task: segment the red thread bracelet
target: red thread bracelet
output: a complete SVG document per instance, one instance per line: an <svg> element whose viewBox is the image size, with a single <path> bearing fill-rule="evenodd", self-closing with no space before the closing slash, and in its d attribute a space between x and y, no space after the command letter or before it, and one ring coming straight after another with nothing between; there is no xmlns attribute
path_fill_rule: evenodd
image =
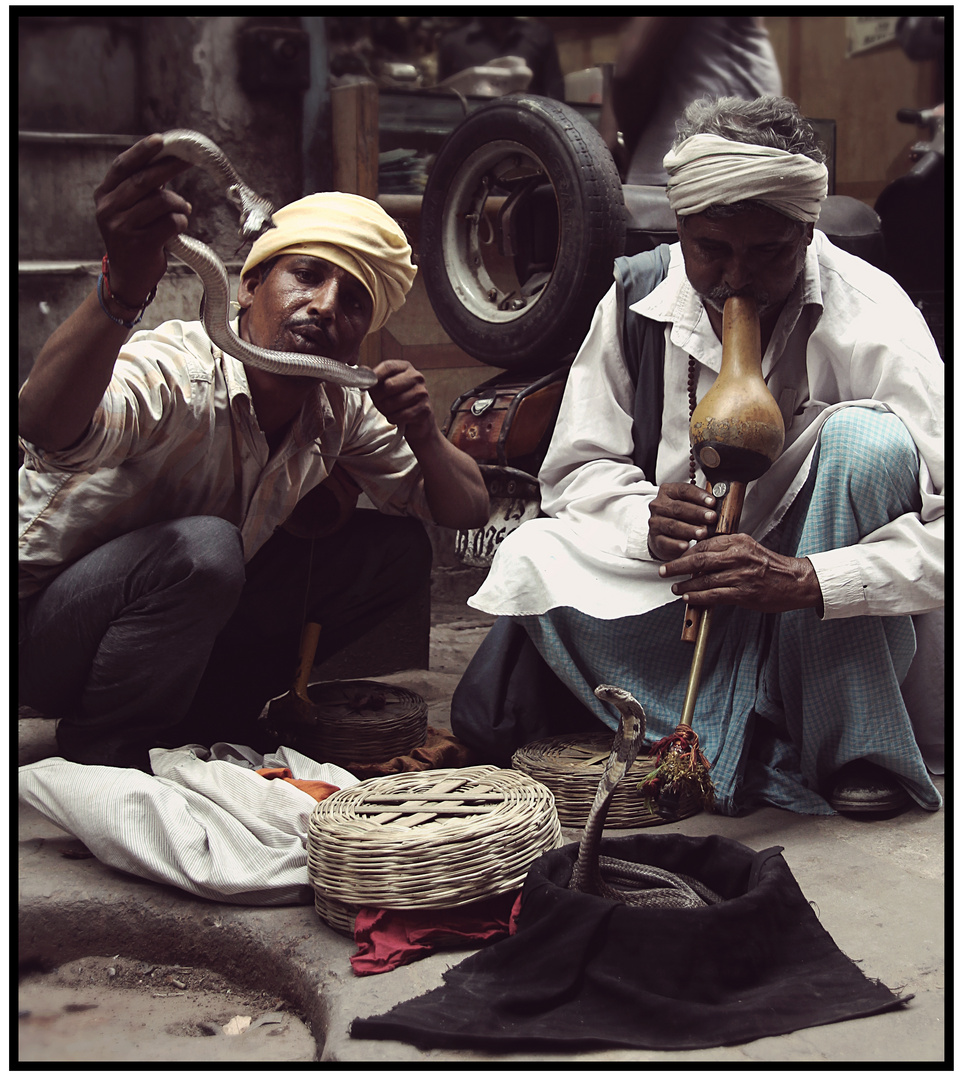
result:
<svg viewBox="0 0 961 1080"><path fill-rule="evenodd" d="M109 266L108 255L105 253L102 259L102 270L104 291L108 300L112 300L125 310L138 312L142 315L146 308L153 300L156 294L156 285L142 304L131 305L112 290L109 280Z"/></svg>

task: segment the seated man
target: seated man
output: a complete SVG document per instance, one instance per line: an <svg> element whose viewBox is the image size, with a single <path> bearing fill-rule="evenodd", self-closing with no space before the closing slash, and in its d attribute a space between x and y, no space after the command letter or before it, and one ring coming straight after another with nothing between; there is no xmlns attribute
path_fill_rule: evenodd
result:
<svg viewBox="0 0 961 1080"><path fill-rule="evenodd" d="M815 228L827 178L813 132L787 100L768 96L750 102L732 98L689 105L666 163L680 243L618 261L614 286L600 304L571 372L553 439L539 477L545 516L523 525L505 540L472 606L500 616L466 673L452 704L452 730L487 760L506 764L514 748L538 737L616 723L617 716L592 695L597 684L612 683L632 692L647 712L649 741L670 735L680 719L694 647L680 640L684 602L714 609L693 726L712 768L719 812L731 814L761 802L807 813L895 809L910 797L929 810L941 803L924 765L899 688L916 652L913 616L943 607L943 365L923 318L892 278L834 246ZM785 419L784 451L767 472L747 488L738 534L710 537L716 504L695 467L689 439L690 414L720 371L722 304L732 294L754 297L759 313L763 376Z"/></svg>
<svg viewBox="0 0 961 1080"><path fill-rule="evenodd" d="M149 136L116 158L96 193L97 219L109 255L105 280L47 341L20 393L20 432L26 459L20 473L20 700L56 718L59 753L77 762L148 768L149 748L225 739L273 750L257 719L266 701L291 686L303 620L322 623L318 660L332 653L401 604L429 575L431 546L419 518L461 528L486 522L488 497L476 464L441 436L421 374L405 361L385 360L373 368L379 382L368 393L305 376L280 375L243 364L213 345L198 322L172 321L125 339L166 268L164 242L186 228L190 205L164 185L186 165L157 155L161 137ZM237 333L249 343L276 351L320 354L356 365L362 340L403 304L415 274L404 233L375 202L341 192L310 195L276 212L273 227L256 240L241 272ZM282 528L302 499L324 482L335 465L382 511L357 510L339 530L312 540L312 523Z"/></svg>

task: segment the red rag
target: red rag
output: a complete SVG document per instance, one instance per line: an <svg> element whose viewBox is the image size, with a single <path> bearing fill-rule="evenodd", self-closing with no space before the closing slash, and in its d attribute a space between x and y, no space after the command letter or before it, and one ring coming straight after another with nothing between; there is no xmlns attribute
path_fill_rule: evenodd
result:
<svg viewBox="0 0 961 1080"><path fill-rule="evenodd" d="M410 909L400 910L362 907L356 915L354 937L359 951L349 959L354 973L359 976L388 972L440 949L475 944L487 944L509 935L512 909L515 905L515 893L497 896L458 907L441 909Z"/></svg>

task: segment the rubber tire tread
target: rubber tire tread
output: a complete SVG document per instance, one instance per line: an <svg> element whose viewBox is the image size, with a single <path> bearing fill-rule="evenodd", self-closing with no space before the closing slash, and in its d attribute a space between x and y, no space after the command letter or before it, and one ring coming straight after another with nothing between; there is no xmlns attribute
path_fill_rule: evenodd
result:
<svg viewBox="0 0 961 1080"><path fill-rule="evenodd" d="M611 154L591 122L565 104L536 94L508 95L476 109L450 134L436 157L423 196L419 263L433 311L452 341L472 357L501 368L534 372L551 369L579 348L598 302L612 284L614 259L625 251L626 219L621 182ZM462 304L451 284L445 264L442 241L448 194L452 184L467 157L486 142L507 139L522 144L543 162L559 203L560 237L554 272L539 299L528 311L509 323L492 323L477 317Z"/></svg>

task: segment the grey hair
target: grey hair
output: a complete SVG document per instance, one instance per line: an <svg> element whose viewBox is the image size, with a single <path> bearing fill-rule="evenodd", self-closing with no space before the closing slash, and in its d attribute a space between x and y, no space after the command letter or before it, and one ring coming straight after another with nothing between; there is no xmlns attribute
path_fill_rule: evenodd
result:
<svg viewBox="0 0 961 1080"><path fill-rule="evenodd" d="M675 150L685 139L697 134L713 134L733 141L771 147L795 154L802 154L819 163L824 162L825 155L813 127L799 112L794 102L787 98L773 95L763 95L752 100L735 97L703 98L690 103L676 124L677 134L673 145Z"/></svg>
<svg viewBox="0 0 961 1080"><path fill-rule="evenodd" d="M676 124L677 134L673 145L674 149L691 136L699 134L713 134L732 141L771 147L795 154L801 154L816 162L823 163L826 157L813 126L801 115L795 103L787 98L768 94L751 100L735 97L701 98L689 104ZM706 217L725 218L766 205L760 200L746 200L729 204L714 204L705 211Z"/></svg>

